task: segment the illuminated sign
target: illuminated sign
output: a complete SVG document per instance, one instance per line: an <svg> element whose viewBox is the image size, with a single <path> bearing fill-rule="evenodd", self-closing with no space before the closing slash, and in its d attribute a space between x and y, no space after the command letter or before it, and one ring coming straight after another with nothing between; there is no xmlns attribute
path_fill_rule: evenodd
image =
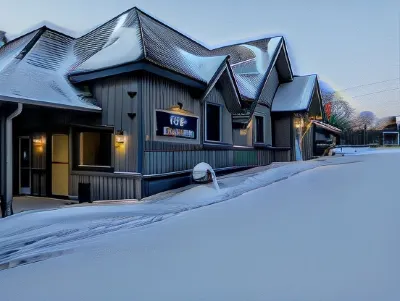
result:
<svg viewBox="0 0 400 301"><path fill-rule="evenodd" d="M169 112L160 110L156 112L156 135L159 136L173 137L191 139L197 139L197 131L198 117L194 116L190 116L178 114L174 112Z"/></svg>

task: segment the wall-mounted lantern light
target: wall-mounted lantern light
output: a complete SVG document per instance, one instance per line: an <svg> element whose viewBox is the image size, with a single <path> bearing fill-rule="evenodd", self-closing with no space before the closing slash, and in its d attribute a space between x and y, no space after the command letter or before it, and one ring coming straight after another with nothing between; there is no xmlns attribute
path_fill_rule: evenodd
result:
<svg viewBox="0 0 400 301"><path fill-rule="evenodd" d="M44 138L42 137L35 137L34 139L33 137L33 141L32 139L34 145L37 146L42 146L44 143Z"/></svg>
<svg viewBox="0 0 400 301"><path fill-rule="evenodd" d="M294 122L295 128L298 129L302 128L304 125L303 119L299 118L296 118Z"/></svg>
<svg viewBox="0 0 400 301"><path fill-rule="evenodd" d="M124 131L120 130L121 131L117 131L115 135L115 140L117 148L118 147L124 144L125 142L125 136Z"/></svg>

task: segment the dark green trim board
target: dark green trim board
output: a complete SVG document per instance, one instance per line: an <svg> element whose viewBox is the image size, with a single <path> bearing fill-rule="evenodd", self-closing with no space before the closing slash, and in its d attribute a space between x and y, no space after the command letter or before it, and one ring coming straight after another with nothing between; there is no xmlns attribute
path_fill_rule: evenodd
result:
<svg viewBox="0 0 400 301"><path fill-rule="evenodd" d="M206 84L182 75L148 62L143 61L141 62L131 63L107 69L85 73L70 74L69 78L72 83L80 83L102 78L104 78L126 73L138 71L146 71L157 75L162 77L167 78L193 88L202 89L206 89L207 85Z"/></svg>

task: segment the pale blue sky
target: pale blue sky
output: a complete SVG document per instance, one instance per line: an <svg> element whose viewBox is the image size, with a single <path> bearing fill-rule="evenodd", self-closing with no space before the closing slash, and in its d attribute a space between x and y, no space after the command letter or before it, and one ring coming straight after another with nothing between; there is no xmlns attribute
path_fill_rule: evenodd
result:
<svg viewBox="0 0 400 301"><path fill-rule="evenodd" d="M26 0L12 1L0 0L2 7L2 17L0 21L0 29L13 33L17 33L37 23L46 20L76 31L81 31L106 21L127 9L136 6L164 21L181 31L211 46L232 41L278 33L285 34L292 49L291 57L295 62L299 74L318 73L321 79L338 89L342 89L392 79L397 79L385 83L347 90L349 96L356 96L399 87L399 23L400 1L392 0L359 0L339 1L295 0L277 1L253 0L239 1L205 0L201 1L159 0L115 0L111 1L99 0L70 0L66 1L52 0ZM372 110L379 116L400 114L400 90L394 90L348 100L359 110Z"/></svg>

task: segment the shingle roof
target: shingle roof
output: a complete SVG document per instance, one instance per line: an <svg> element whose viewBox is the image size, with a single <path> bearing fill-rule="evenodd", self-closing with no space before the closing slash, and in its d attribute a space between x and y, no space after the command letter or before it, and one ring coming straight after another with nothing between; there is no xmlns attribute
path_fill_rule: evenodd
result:
<svg viewBox="0 0 400 301"><path fill-rule="evenodd" d="M30 104L37 104L48 106L93 111L100 111L101 109L93 104L94 100L88 99L86 93L71 84L66 76L66 74L70 67L75 61L74 56L71 56L73 42L72 38L45 28L34 31L11 42L0 48L0 100L20 102Z"/></svg>
<svg viewBox="0 0 400 301"><path fill-rule="evenodd" d="M218 80L222 83L229 83L229 87L222 93L226 95L227 107L237 117L233 119L247 122L253 113L266 82L280 51L284 45L283 37L264 38L239 44L210 49L136 8L132 8L109 21L99 26L82 36L76 38L64 33L42 27L39 38L35 40L40 29L13 41L6 45L15 52L2 56L0 50L0 95L46 101L67 106L98 110L93 101L82 96L81 92L66 79L78 75L89 74L130 64L146 61L201 83L206 87L210 87L222 66L229 65ZM13 63L9 66L8 73L13 72L9 78L13 80L6 84L6 77L2 75L2 65L11 59ZM30 52L18 60L14 57L24 49L23 41L34 45L24 50ZM17 78L21 78L30 84L22 86L17 84ZM38 84L43 88L37 89Z"/></svg>
<svg viewBox="0 0 400 301"><path fill-rule="evenodd" d="M309 106L311 102L314 91L316 87L317 77L316 75L308 75L306 76L298 76L294 77L292 82L279 85L278 89L275 95L272 105L271 112L293 112L304 111L308 110Z"/></svg>
<svg viewBox="0 0 400 301"><path fill-rule="evenodd" d="M227 55L215 55L204 47L157 21L137 9L133 8L76 40L75 50L83 62L77 66L69 73L76 75L100 70L145 60L174 71L207 84L212 78L217 70L226 59Z"/></svg>

